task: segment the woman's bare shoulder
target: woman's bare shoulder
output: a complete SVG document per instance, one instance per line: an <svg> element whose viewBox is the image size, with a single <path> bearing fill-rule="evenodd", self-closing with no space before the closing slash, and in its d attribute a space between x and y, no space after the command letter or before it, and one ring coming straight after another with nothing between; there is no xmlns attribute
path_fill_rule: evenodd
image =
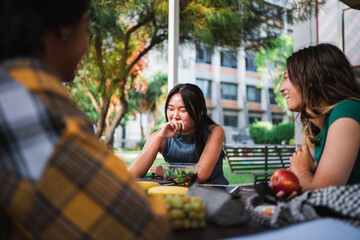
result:
<svg viewBox="0 0 360 240"><path fill-rule="evenodd" d="M209 126L209 130L211 134L221 134L221 135L225 134L224 130L220 125L216 125L214 124Z"/></svg>

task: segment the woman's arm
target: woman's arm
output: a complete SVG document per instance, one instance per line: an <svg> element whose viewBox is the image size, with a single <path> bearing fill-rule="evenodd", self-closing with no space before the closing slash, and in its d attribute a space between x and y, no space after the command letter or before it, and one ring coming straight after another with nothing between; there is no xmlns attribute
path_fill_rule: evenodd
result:
<svg viewBox="0 0 360 240"><path fill-rule="evenodd" d="M224 131L222 127L217 125L211 125L209 129L210 132L206 143L202 154L200 157L199 161L200 167L198 173L198 178L200 182L203 181L207 180L210 176L215 166L221 152L225 135Z"/></svg>
<svg viewBox="0 0 360 240"><path fill-rule="evenodd" d="M162 152L163 147L165 144L165 138L162 138L160 134L159 135L160 131L156 131L158 132L153 133L146 142L142 150L139 154L132 162L130 166L130 170L129 171L135 176L141 178L139 177L144 177L151 166L155 160L158 153L158 152Z"/></svg>
<svg viewBox="0 0 360 240"><path fill-rule="evenodd" d="M346 117L342 117L331 124L328 131L324 150L315 174L314 176L308 173L312 171L311 158L308 151L300 151L294 154L291 160L291 169L298 177L303 188L303 191L327 187L333 185L338 186L346 184L350 175L356 160L357 155L359 151L360 141L360 124L354 119Z"/></svg>
<svg viewBox="0 0 360 240"><path fill-rule="evenodd" d="M142 150L138 156L134 159L130 166L130 171L134 176L139 177L144 177L149 169L152 165L155 160L158 152L162 153L165 147L165 140L168 138L174 137L180 130L182 122L178 121L179 122L167 122L160 131L153 133L146 142Z"/></svg>

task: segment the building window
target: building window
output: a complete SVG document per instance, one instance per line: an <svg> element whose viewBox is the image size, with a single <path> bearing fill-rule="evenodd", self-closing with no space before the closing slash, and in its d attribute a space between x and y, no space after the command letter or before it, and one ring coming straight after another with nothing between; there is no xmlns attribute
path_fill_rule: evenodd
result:
<svg viewBox="0 0 360 240"><path fill-rule="evenodd" d="M281 117L280 118L278 117L272 117L272 121L273 125L277 125L283 121Z"/></svg>
<svg viewBox="0 0 360 240"><path fill-rule="evenodd" d="M292 24L293 24L293 15L292 10L287 10L287 23Z"/></svg>
<svg viewBox="0 0 360 240"><path fill-rule="evenodd" d="M269 92L270 104L277 104L275 100L275 96L274 89L269 89Z"/></svg>
<svg viewBox="0 0 360 240"><path fill-rule="evenodd" d="M225 100L237 100L237 85L235 84L225 83L221 83L221 98Z"/></svg>
<svg viewBox="0 0 360 240"><path fill-rule="evenodd" d="M272 37L277 37L278 35L275 31L269 30L267 30L266 33L267 37L271 38Z"/></svg>
<svg viewBox="0 0 360 240"><path fill-rule="evenodd" d="M198 79L197 77L196 82L196 84L202 91L204 95L205 99L211 99L212 97L211 85L211 81L210 80L202 79Z"/></svg>
<svg viewBox="0 0 360 240"><path fill-rule="evenodd" d="M202 45L197 45L196 48L196 62L200 63L204 63L211 64L211 52L210 48Z"/></svg>
<svg viewBox="0 0 360 240"><path fill-rule="evenodd" d="M269 19L282 21L282 14L281 10L273 6L268 6L266 7L265 16L269 18Z"/></svg>
<svg viewBox="0 0 360 240"><path fill-rule="evenodd" d="M252 55L247 53L246 56L246 69L247 71L251 71L256 72L255 57Z"/></svg>
<svg viewBox="0 0 360 240"><path fill-rule="evenodd" d="M233 68L237 68L237 54L236 52L226 51L221 51L221 66Z"/></svg>
<svg viewBox="0 0 360 240"><path fill-rule="evenodd" d="M272 113L272 120L271 118L273 125L277 125L282 122L283 122L283 116L282 114Z"/></svg>
<svg viewBox="0 0 360 240"><path fill-rule="evenodd" d="M248 102L252 102L261 103L261 89L259 89L254 86L247 86L247 100Z"/></svg>
<svg viewBox="0 0 360 240"><path fill-rule="evenodd" d="M224 115L224 126L227 126L237 128L238 126L238 116L234 115Z"/></svg>
<svg viewBox="0 0 360 240"><path fill-rule="evenodd" d="M257 121L261 121L261 116L256 114L249 114L249 124L255 123Z"/></svg>

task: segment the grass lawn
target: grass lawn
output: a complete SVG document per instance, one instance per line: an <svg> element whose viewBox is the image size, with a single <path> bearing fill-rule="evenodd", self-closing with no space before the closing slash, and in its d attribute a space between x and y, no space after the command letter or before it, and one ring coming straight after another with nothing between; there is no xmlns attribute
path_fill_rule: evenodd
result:
<svg viewBox="0 0 360 240"><path fill-rule="evenodd" d="M227 162L225 160L223 163L223 169L225 177L227 178L230 184L252 183L253 183L254 180L252 175L246 175L232 174L230 170L230 168ZM126 157L126 153L137 154L141 151L130 150L129 152L128 150L124 151L119 151L115 150L115 152L119 154L122 158L129 166L133 159L133 158ZM163 159L164 158L157 158L154 163L154 165L159 165L163 163L165 163ZM123 152L125 155L122 155Z"/></svg>

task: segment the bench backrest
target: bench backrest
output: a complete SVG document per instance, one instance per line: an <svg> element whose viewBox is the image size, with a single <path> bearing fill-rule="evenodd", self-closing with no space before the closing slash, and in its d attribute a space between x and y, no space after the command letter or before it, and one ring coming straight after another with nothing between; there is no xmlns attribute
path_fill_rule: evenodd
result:
<svg viewBox="0 0 360 240"><path fill-rule="evenodd" d="M288 168L290 165L290 158L295 150L295 146L284 146L280 145L278 146L260 146L236 147L224 146L225 155L229 165L232 173L241 174L250 174L254 175L254 185L259 182L264 181L268 182L272 174L276 169L283 168Z"/></svg>

